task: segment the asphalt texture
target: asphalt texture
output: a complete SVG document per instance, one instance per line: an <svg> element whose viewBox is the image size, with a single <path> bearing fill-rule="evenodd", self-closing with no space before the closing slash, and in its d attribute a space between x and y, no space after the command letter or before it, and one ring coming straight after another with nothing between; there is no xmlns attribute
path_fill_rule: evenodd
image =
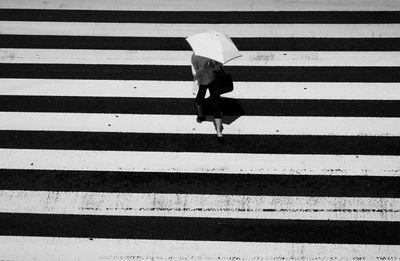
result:
<svg viewBox="0 0 400 261"><path fill-rule="evenodd" d="M38 35L10 35L4 34L0 36L0 48L14 48L79 49L116 50L183 50L190 51L191 49L189 45L184 38L174 37L124 37L88 36L60 36ZM301 38L249 38L231 38L240 51L245 51L400 51L400 38Z"/></svg>
<svg viewBox="0 0 400 261"><path fill-rule="evenodd" d="M258 23L303 23L307 24L312 23L354 24L361 23L400 23L400 11L253 11L249 12L245 11L187 11L183 12L175 11L115 11L93 10L66 10L6 9L0 9L0 20L15 21L43 21L66 22L103 22L126 23L206 23L214 24L223 23L257 24Z"/></svg>
<svg viewBox="0 0 400 261"><path fill-rule="evenodd" d="M57 191L74 192L139 193L193 194L220 195L286 196L315 197L365 197L400 198L400 180L395 177L361 176L285 175L264 175L244 174L240 175L208 173L173 173L169 174L156 172L128 172L94 171L32 170L24 170L0 169L1 182L0 190Z"/></svg>
<svg viewBox="0 0 400 261"><path fill-rule="evenodd" d="M203 134L199 135L187 134L141 133L91 132L35 131L0 131L1 147L19 149L51 149L125 151L159 151L182 152L209 152L232 153L258 153L291 154L326 154L349 155L400 155L400 137L351 136L339 136L275 135L227 135L224 147L217 143L215 134Z"/></svg>
<svg viewBox="0 0 400 261"><path fill-rule="evenodd" d="M15 63L11 64L0 64L0 78L30 78L53 79L99 79L122 80L154 80L177 81L192 81L192 76L190 66L150 65L115 65L73 64L32 64L24 63L22 64ZM296 66L225 66L225 71L233 76L233 81L260 82L264 81L271 82L400 82L400 67L352 67L330 66L308 66L304 67Z"/></svg>
<svg viewBox="0 0 400 261"><path fill-rule="evenodd" d="M103 238L144 239L176 240L238 241L255 242L323 243L372 244L379 244L396 245L400 240L400 222L341 221L301 220L281 220L202 218L164 217L145 217L74 215L16 214L0 213L0 230L2 235L10 235L68 237Z"/></svg>

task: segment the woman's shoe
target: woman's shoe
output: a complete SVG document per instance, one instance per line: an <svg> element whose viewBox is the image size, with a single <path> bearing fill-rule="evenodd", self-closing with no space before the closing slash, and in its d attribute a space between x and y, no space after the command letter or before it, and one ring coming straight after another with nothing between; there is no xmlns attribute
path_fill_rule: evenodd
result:
<svg viewBox="0 0 400 261"><path fill-rule="evenodd" d="M217 136L218 143L223 144L225 143L224 137L223 136L219 137L221 136Z"/></svg>
<svg viewBox="0 0 400 261"><path fill-rule="evenodd" d="M201 122L205 121L205 117L203 116L204 117L197 116L196 121L199 123L203 123Z"/></svg>

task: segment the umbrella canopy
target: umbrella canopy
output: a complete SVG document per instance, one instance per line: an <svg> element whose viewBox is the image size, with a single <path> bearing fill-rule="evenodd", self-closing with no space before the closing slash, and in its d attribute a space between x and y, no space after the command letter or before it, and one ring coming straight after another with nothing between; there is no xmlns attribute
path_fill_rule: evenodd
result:
<svg viewBox="0 0 400 261"><path fill-rule="evenodd" d="M215 60L224 64L225 63L240 56L239 51L233 42L230 37L222 33L210 30L205 32L196 34L185 39L190 45L196 55L201 56Z"/></svg>

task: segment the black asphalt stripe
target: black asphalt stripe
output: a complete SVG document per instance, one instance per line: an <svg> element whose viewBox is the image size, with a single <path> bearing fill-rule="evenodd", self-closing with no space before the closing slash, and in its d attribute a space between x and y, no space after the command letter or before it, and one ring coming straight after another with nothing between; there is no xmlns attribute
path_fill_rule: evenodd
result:
<svg viewBox="0 0 400 261"><path fill-rule="evenodd" d="M233 219L211 218L156 217L101 216L89 215L57 215L0 213L0 235L7 236L71 237L88 238L150 239L161 240L188 240L262 242L318 243L365 244L377 244L394 245L400 243L400 222L349 221L298 220Z"/></svg>
<svg viewBox="0 0 400 261"><path fill-rule="evenodd" d="M10 96L4 95L0 97L0 111L31 112L64 112L87 113L159 114L166 115L195 115L194 98L148 98L108 97L85 97L53 96ZM233 116L234 119L225 119L230 121L244 115L249 116L319 116L352 117L400 117L400 101L396 100L281 100L221 98L221 105L222 111L225 116ZM207 98L204 104L204 110L206 115L211 115L211 110L214 104Z"/></svg>
<svg viewBox="0 0 400 261"><path fill-rule="evenodd" d="M400 38L300 38L295 37L291 38L233 38L233 41L240 51L262 51L266 50L275 51L398 51L400 48Z"/></svg>
<svg viewBox="0 0 400 261"><path fill-rule="evenodd" d="M286 175L248 175L192 173L129 172L87 171L37 170L36 170L0 169L0 190L9 190L48 191L80 192L132 193L197 194L228 195L275 196L332 197L365 197L388 198L400 198L400 178L396 177L350 176L328 176Z"/></svg>
<svg viewBox="0 0 400 261"><path fill-rule="evenodd" d="M214 24L225 23L232 24L236 23L247 24L274 23L301 23L310 24L319 23L348 24L371 23L400 23L400 11L123 11L91 10L62 10L40 9L0 9L0 20L7 21L43 21L66 22L102 22L125 23L197 23Z"/></svg>
<svg viewBox="0 0 400 261"><path fill-rule="evenodd" d="M86 36L69 36L25 35L0 35L0 48L37 48L60 49L92 49L115 50L192 50L184 38L160 37L108 37ZM400 51L400 38L232 38L239 50L244 51L336 51Z"/></svg>
<svg viewBox="0 0 400 261"><path fill-rule="evenodd" d="M122 80L154 80L177 81L191 81L193 77L189 66L149 65L103 65L81 64L8 64L2 63L0 66L0 78L34 78L57 79L99 79ZM260 81L283 82L400 82L400 67L349 67L343 66L333 67L300 67L290 66L286 67L270 66L226 66L225 71L233 75L233 81L260 82Z"/></svg>
<svg viewBox="0 0 400 261"><path fill-rule="evenodd" d="M286 154L329 154L352 155L400 155L400 137L379 137L357 136L306 136L284 135L227 135L225 145L218 144L215 134L165 134L143 133L120 133L110 132L106 133L96 132L20 131L0 131L0 148L27 149L49 149L72 150L96 150L119 151L159 151L192 152L239 153L263 153Z"/></svg>

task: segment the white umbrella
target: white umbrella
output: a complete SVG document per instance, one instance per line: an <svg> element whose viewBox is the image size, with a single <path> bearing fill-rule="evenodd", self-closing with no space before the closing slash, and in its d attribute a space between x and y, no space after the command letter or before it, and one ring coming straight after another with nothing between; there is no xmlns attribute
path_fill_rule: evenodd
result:
<svg viewBox="0 0 400 261"><path fill-rule="evenodd" d="M210 30L205 32L196 34L185 39L190 45L196 55L201 56L215 60L224 64L225 63L240 56L239 51L233 42L230 37L222 33Z"/></svg>

